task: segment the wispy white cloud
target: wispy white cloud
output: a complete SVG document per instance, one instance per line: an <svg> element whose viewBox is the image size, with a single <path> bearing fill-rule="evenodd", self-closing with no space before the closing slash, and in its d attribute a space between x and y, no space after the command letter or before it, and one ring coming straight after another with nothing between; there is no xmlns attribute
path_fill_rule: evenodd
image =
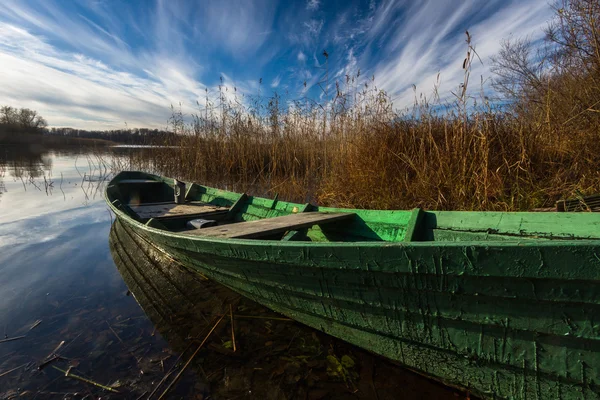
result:
<svg viewBox="0 0 600 400"><path fill-rule="evenodd" d="M270 37L275 14L276 6L273 2L266 0L259 0L249 3L237 1L218 0L198 3L196 10L188 4L188 10L196 15L194 23L201 27L197 32L198 36L194 39L211 38L211 41L203 41L205 45L210 45L228 52L234 56L244 56L256 52Z"/></svg>
<svg viewBox="0 0 600 400"><path fill-rule="evenodd" d="M313 36L317 36L320 34L324 24L323 20L310 19L310 20L304 23L304 25L308 33Z"/></svg>
<svg viewBox="0 0 600 400"><path fill-rule="evenodd" d="M320 5L320 0L308 0L306 7L309 10L313 11L318 9Z"/></svg>
<svg viewBox="0 0 600 400"><path fill-rule="evenodd" d="M272 81L270 86L275 89L278 88L281 82L281 75L277 75Z"/></svg>

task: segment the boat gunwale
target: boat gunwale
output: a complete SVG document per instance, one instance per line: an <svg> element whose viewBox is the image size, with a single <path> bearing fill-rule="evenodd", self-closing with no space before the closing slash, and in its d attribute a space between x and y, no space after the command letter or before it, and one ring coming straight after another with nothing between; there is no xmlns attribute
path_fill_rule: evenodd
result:
<svg viewBox="0 0 600 400"><path fill-rule="evenodd" d="M113 203L117 198L109 199L107 188L116 183L117 174L109 183L103 193L105 201L118 218L124 219L129 223L149 233L197 242L275 247L287 247L291 248L312 247L318 248L340 247L397 248L424 247L456 248L465 247L501 248L524 247L579 247L600 246L600 238L594 239L585 238L575 239L560 237L543 240L527 237L511 239L491 241L464 240L458 241L363 241L347 242L342 241L322 242L283 241L254 239L220 238L197 235L192 235L155 228L140 222L118 208ZM318 207L325 212L392 212L396 211L407 212L412 210L383 210L361 209L326 207ZM148 173L136 171L122 171L142 173L164 182L172 179ZM236 195L240 193L199 185L219 192ZM499 212L495 213L528 214L540 215L536 212ZM578 214L591 214L588 212L570 212L569 215ZM459 213L480 213L477 211L455 211ZM252 197L259 200L273 200L257 196ZM292 202L280 201L282 203L297 204ZM482 211L487 214L495 211ZM454 211L443 211L450 213Z"/></svg>

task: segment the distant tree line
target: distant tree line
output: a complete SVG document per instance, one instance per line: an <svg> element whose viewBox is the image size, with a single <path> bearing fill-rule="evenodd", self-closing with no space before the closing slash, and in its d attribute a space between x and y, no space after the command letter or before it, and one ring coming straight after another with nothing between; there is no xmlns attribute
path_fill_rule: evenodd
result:
<svg viewBox="0 0 600 400"><path fill-rule="evenodd" d="M177 136L175 133L163 130L143 128L104 130L87 130L71 128L52 128L46 131L48 135L56 135L72 137L107 140L124 144L138 145L143 144L149 145L153 144L158 145L176 144Z"/></svg>
<svg viewBox="0 0 600 400"><path fill-rule="evenodd" d="M23 134L57 135L68 137L98 139L102 139L125 144L156 144L160 145L177 143L177 134L164 130L143 128L123 129L108 130L104 131L100 130L89 130L70 128L49 128L46 120L37 111L26 108L19 108L8 106L0 106L0 139Z"/></svg>
<svg viewBox="0 0 600 400"><path fill-rule="evenodd" d="M40 134L44 133L47 126L47 121L33 109L23 108L18 109L14 107L6 106L0 106L0 133L29 133Z"/></svg>

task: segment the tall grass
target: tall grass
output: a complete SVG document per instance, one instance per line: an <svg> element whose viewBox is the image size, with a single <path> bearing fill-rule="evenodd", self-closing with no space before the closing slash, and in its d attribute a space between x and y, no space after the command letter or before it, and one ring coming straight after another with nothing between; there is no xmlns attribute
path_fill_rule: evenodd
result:
<svg viewBox="0 0 600 400"><path fill-rule="evenodd" d="M600 191L600 117L593 103L598 96L597 69L576 74L572 70L545 69L541 73L547 85L532 95L531 87L515 92L507 107L493 107L485 97L470 97L469 80L471 64L477 55L467 34L464 80L451 101L447 99L416 97L413 109L396 112L388 95L375 86L374 79L363 80L359 72L339 82L324 82L324 102L317 103L307 98L285 101L277 95L241 98L235 89L222 85L214 100L208 95L189 125L179 109L173 108L172 129L179 134L178 148L170 152L159 152L154 155L153 168L167 175L264 195L279 193L280 198L304 202L309 201L333 206L390 209L414 208L469 210L522 210L552 206L557 199L578 192Z"/></svg>

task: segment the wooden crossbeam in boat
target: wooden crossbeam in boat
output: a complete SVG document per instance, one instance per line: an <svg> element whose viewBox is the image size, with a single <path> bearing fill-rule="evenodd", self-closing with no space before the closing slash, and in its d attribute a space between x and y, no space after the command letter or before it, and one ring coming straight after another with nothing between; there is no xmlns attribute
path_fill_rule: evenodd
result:
<svg viewBox="0 0 600 400"><path fill-rule="evenodd" d="M169 203L140 205L135 206L131 204L130 208L141 218L146 219L152 218L157 219L161 219L185 216L212 215L227 213L229 209L228 207L222 207L200 202L190 202L183 204L177 204L173 202Z"/></svg>
<svg viewBox="0 0 600 400"><path fill-rule="evenodd" d="M309 228L314 225L319 225L351 219L356 215L353 213L334 213L312 212L306 212L271 218L235 223L213 227L182 232L185 234L223 238L244 238L248 239L268 236L288 231Z"/></svg>

